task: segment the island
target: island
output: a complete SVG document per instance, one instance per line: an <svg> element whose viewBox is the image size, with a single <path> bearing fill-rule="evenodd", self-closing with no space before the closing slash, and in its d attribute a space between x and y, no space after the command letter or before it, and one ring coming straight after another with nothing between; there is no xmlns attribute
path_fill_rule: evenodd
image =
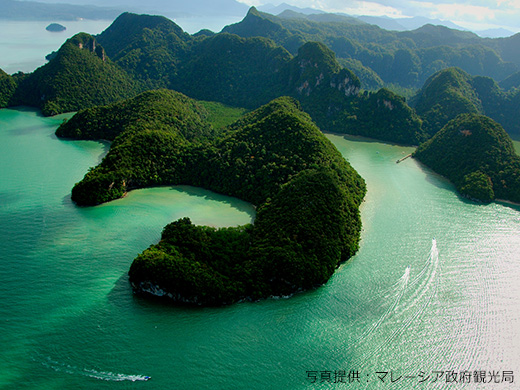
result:
<svg viewBox="0 0 520 390"><path fill-rule="evenodd" d="M8 106L14 93L16 89L16 82L13 77L4 72L1 68L0 71L0 109Z"/></svg>
<svg viewBox="0 0 520 390"><path fill-rule="evenodd" d="M520 157L515 152L514 147L510 138L500 124L485 116L476 114L461 114L444 126L433 138L421 145L415 152L413 156L436 172L448 178L462 195L471 199L487 203L499 199L520 203Z"/></svg>
<svg viewBox="0 0 520 390"><path fill-rule="evenodd" d="M103 107L82 110L57 130L58 137L82 139L113 139L109 153L98 166L90 170L72 190L72 199L79 205L93 205L121 197L129 190L151 186L184 184L197 186L249 201L257 207L257 214L253 225L219 229L193 225L187 217L174 222L164 228L160 242L150 247L135 259L129 271L130 281L136 292L166 297L178 303L197 305L219 305L274 296L285 296L316 287L326 282L340 264L350 258L358 249L361 226L359 208L366 190L364 181L323 134L294 98L281 97L247 114L223 129L215 128L208 120L208 113L202 104L179 93L167 90L144 92L134 98Z"/></svg>
<svg viewBox="0 0 520 390"><path fill-rule="evenodd" d="M50 23L46 28L47 31L52 32L61 32L66 30L66 27L60 24L56 23Z"/></svg>

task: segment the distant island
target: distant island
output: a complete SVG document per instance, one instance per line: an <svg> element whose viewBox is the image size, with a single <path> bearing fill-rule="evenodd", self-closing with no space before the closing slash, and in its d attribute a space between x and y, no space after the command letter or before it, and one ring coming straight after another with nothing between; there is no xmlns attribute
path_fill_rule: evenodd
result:
<svg viewBox="0 0 520 390"><path fill-rule="evenodd" d="M129 273L131 282L137 292L169 297L176 302L203 305L222 305L245 299L256 299L286 295L316 287L326 282L340 263L354 255L358 248L361 226L359 207L365 193L365 183L292 98L281 97L246 115L225 128L217 129L210 123L204 105L175 92L160 90L142 94L133 99L103 107L82 110L57 130L58 137L82 139L114 139L111 149L99 166L89 171L72 190L72 199L79 205L99 204L122 196L131 189L161 185L188 184L208 189L248 201L258 207L254 225L223 229L195 226L186 217L165 227L160 244L153 245L134 260Z"/></svg>
<svg viewBox="0 0 520 390"><path fill-rule="evenodd" d="M61 32L66 30L66 27L60 24L56 23L50 23L46 28L47 31L54 32Z"/></svg>

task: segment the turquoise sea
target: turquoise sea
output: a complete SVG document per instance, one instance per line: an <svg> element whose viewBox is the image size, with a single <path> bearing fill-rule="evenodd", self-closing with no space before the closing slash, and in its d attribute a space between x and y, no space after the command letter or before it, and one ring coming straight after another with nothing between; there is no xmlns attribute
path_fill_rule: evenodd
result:
<svg viewBox="0 0 520 390"><path fill-rule="evenodd" d="M513 372L515 383L520 380L520 283L520 207L502 204L478 205L459 198L449 183L409 159L399 165L394 162L412 149L332 134L328 137L368 181L368 194L362 207L363 227L361 249L353 259L339 268L329 283L319 289L287 298L208 309L179 308L133 296L126 273L134 256L158 239L163 225L182 216L190 216L196 223L225 226L247 223L254 217L254 208L241 201L191 187L165 187L131 192L128 197L98 207L80 208L70 202L70 187L105 153L107 146L96 142L59 141L53 134L63 117L45 118L30 109L0 110L0 346L0 388L25 389L111 388L194 389L416 388L451 389L459 386L434 377L442 372L485 370L488 376ZM328 383L327 376L342 378L342 370L361 381L352 383ZM516 388L500 382L499 388Z"/></svg>
<svg viewBox="0 0 520 390"><path fill-rule="evenodd" d="M188 215L195 223L226 226L248 223L254 218L254 209L245 202L192 187L164 187L131 192L126 198L96 207L79 208L70 201L70 189L90 167L97 164L107 149L106 143L58 140L53 133L65 116L45 118L32 109L0 109L0 389L416 389L516 389L520 380L520 206L501 203L479 205L460 198L450 183L409 158L398 165L394 162L414 149L353 137L327 136L367 181L368 192L362 207L363 231L360 252L347 263L342 265L324 287L288 298L243 303L221 308L195 308L177 307L133 296L126 276L133 257L158 240L164 224ZM489 383L475 383L482 378Z"/></svg>

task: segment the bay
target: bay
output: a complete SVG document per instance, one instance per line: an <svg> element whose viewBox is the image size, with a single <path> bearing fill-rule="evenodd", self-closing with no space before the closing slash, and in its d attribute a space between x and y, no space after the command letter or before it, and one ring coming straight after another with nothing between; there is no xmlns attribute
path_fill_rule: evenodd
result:
<svg viewBox="0 0 520 390"><path fill-rule="evenodd" d="M97 207L79 208L70 202L70 187L106 153L107 145L94 142L60 141L52 134L64 117L44 118L32 109L0 110L0 234L0 387L22 389L91 389L133 388L151 376L146 388L207 389L267 389L348 388L349 384L321 382L321 375L346 373L359 374L358 388L381 389L383 372L402 378L390 388L456 389L445 378L434 380L436 372L485 370L487 374L519 373L520 290L519 286L520 208L504 204L479 205L459 198L451 184L409 158L399 165L394 162L413 149L358 138L333 135L327 136L368 182L368 194L362 206L363 231L360 252L340 268L325 286L290 298L242 303L222 308L183 308L143 299L132 294L126 273L134 256L158 239L163 225L187 214L197 223L219 226L249 223L255 211L243 202L195 188L156 188L131 192L126 198ZM500 388L515 388L503 382Z"/></svg>

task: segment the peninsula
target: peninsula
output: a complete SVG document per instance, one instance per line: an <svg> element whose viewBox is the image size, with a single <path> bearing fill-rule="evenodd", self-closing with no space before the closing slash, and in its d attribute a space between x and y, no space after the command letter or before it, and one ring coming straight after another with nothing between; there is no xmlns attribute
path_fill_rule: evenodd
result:
<svg viewBox="0 0 520 390"><path fill-rule="evenodd" d="M189 184L240 198L257 206L257 215L253 225L220 229L193 225L186 217L165 226L160 243L152 246L135 259L130 269L130 281L137 292L169 297L177 302L200 305L222 305L242 300L287 295L318 286L326 282L340 263L351 257L358 249L361 225L359 207L365 193L365 184L363 180L300 108L296 100L286 97L279 98L247 114L223 130L215 129L205 118L207 114L201 104L176 92L161 90L141 94L135 98L103 107L82 110L58 129L57 136L84 139L102 138L114 140L109 152L100 165L88 172L72 191L72 199L80 205L93 205L120 197L131 189L161 185Z"/></svg>

